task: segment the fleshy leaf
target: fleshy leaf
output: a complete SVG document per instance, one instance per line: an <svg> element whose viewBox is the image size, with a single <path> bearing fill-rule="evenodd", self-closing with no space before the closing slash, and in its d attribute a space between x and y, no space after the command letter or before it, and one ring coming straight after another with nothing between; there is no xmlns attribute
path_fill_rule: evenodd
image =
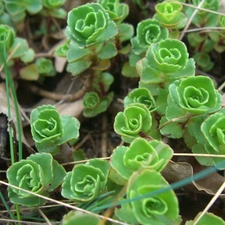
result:
<svg viewBox="0 0 225 225"><path fill-rule="evenodd" d="M154 111L156 108L156 104L154 99L148 89L144 88L137 88L133 90L124 98L124 105L126 108L129 104L134 103L139 103L143 104L148 108L150 112Z"/></svg>
<svg viewBox="0 0 225 225"><path fill-rule="evenodd" d="M90 165L76 165L71 172L68 172L66 176L62 185L62 196L66 198L71 199L78 201L89 201L94 199L99 195L101 191L104 187L105 182L106 179L103 172L101 170Z"/></svg>
<svg viewBox="0 0 225 225"><path fill-rule="evenodd" d="M221 225L225 225L225 221L221 218L212 213L210 213L206 212L196 225L201 225L212 224ZM195 219L192 221L188 221L184 224L187 225L192 225L194 224L196 219L200 216L202 212L199 212Z"/></svg>
<svg viewBox="0 0 225 225"><path fill-rule="evenodd" d="M19 73L22 79L27 80L37 80L39 77L39 72L37 67L34 63L29 65L25 67L24 67L21 69L20 69Z"/></svg>
<svg viewBox="0 0 225 225"><path fill-rule="evenodd" d="M90 67L92 63L91 60L90 60L83 59L79 60L75 62L69 63L67 67L67 71L72 73L73 76L79 75L80 74L86 70Z"/></svg>
<svg viewBox="0 0 225 225"><path fill-rule="evenodd" d="M119 31L117 36L121 42L123 42L131 39L134 33L134 30L132 25L124 23L120 24L118 27Z"/></svg>
<svg viewBox="0 0 225 225"><path fill-rule="evenodd" d="M138 201L132 201L133 198L139 197L144 194L150 193L161 188L165 188L169 185L165 179L163 178L161 174L153 170L145 169L140 172L135 172L129 180L127 190L127 198L131 200L131 207L134 214L139 223L145 225L151 223L155 225L165 225L165 224L169 225L176 224L179 217L179 212L178 201L175 194L173 190L169 190L166 192L149 197L143 198Z"/></svg>
<svg viewBox="0 0 225 225"><path fill-rule="evenodd" d="M165 167L172 156L173 152L171 148L162 142L155 140L149 142L142 138L136 138L130 145L129 147L122 146L118 146L114 151L111 157L111 165L113 169L117 171L120 176L128 180L130 176L131 176L133 172L138 171L144 168L153 169L151 170L160 171Z"/></svg>
<svg viewBox="0 0 225 225"><path fill-rule="evenodd" d="M112 58L117 55L117 50L114 44L110 42L109 42L101 48L100 52L98 52L97 57L101 60L103 60Z"/></svg>
<svg viewBox="0 0 225 225"><path fill-rule="evenodd" d="M100 4L96 3L90 3L78 7L71 10L68 14L68 18L67 22L68 24L66 32L67 37L70 39L80 47L83 48L97 43L107 41L118 33L116 25L110 18L108 14Z"/></svg>
<svg viewBox="0 0 225 225"><path fill-rule="evenodd" d="M99 225L100 221L101 220L97 217L89 214L87 214L77 211L70 211L68 214L64 215L62 223L62 225L72 225L76 224L79 225L86 224Z"/></svg>
<svg viewBox="0 0 225 225"><path fill-rule="evenodd" d="M121 136L124 141L129 143L134 139L139 136L141 132L146 133L150 130L152 123L152 118L148 109L145 105L138 103L134 103L127 106L124 110L124 112L120 112L116 115L114 123L114 128L115 132Z"/></svg>

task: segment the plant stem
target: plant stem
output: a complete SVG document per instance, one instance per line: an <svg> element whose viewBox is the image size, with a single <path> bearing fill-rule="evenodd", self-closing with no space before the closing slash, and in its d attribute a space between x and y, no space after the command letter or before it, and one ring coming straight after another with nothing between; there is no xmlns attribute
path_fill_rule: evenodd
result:
<svg viewBox="0 0 225 225"><path fill-rule="evenodd" d="M15 219L12 213L11 212L11 211L7 203L6 202L4 197L1 191L0 192L0 198L6 209L7 210L9 215L10 215L11 219L15 220Z"/></svg>
<svg viewBox="0 0 225 225"><path fill-rule="evenodd" d="M18 109L18 104L15 92L15 90L9 70L7 63L6 40L6 35L4 35L4 47L3 51L4 59L4 69L6 76L6 86L7 104L8 114L8 118L9 122L11 120L10 95L10 89L11 89L15 106L16 114L17 126L19 122L17 121L20 121ZM12 127L13 126L9 125L9 134L10 150L11 160L11 164L14 164L15 161L14 152L15 151L13 143L13 132ZM19 149L20 153L19 154L22 159L22 149L21 132L19 132L19 131L21 128L21 126L19 126L18 129L19 141ZM20 217L20 213L19 208L17 204L15 204L17 215L18 220L20 221ZM22 225L21 224L19 221L18 225ZM15 137L14 137L15 139L17 138Z"/></svg>

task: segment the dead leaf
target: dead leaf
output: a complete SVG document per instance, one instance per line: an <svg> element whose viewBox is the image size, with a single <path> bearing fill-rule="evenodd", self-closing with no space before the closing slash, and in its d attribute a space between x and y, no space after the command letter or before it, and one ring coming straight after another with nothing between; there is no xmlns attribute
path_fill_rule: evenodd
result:
<svg viewBox="0 0 225 225"><path fill-rule="evenodd" d="M83 112L84 107L82 101L83 100L76 100L78 101L68 103L64 103L56 106L57 110L59 111L60 115L68 115L74 117L75 117L79 120L81 120Z"/></svg>
<svg viewBox="0 0 225 225"><path fill-rule="evenodd" d="M62 57L56 56L55 57L55 63L54 64L56 71L60 73L63 72L64 69L67 63L67 59Z"/></svg>
<svg viewBox="0 0 225 225"><path fill-rule="evenodd" d="M186 162L175 162L171 161L162 172L162 174L168 181L173 183L193 176L193 174L197 173L208 168L200 165L194 165L194 166ZM192 192L196 192L198 193L202 191L206 192L207 194L214 195L220 187L225 181L224 177L215 172L204 178L194 182L184 187L186 189ZM220 197L225 197L225 194L221 194Z"/></svg>

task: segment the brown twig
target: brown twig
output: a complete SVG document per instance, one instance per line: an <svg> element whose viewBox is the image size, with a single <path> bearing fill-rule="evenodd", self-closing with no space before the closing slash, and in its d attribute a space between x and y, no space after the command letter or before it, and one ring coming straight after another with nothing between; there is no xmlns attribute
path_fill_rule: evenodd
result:
<svg viewBox="0 0 225 225"><path fill-rule="evenodd" d="M107 151L107 118L106 114L103 114L102 119L102 129L101 144L101 151L102 155L100 156L105 157L107 157L108 156Z"/></svg>
<svg viewBox="0 0 225 225"><path fill-rule="evenodd" d="M90 77L88 77L85 83L81 89L75 93L73 94L61 94L55 93L48 91L45 90L33 85L30 85L30 90L34 93L43 97L45 97L54 100L61 101L59 100L64 100L68 102L71 102L79 99L84 96L84 95L91 87L91 81Z"/></svg>

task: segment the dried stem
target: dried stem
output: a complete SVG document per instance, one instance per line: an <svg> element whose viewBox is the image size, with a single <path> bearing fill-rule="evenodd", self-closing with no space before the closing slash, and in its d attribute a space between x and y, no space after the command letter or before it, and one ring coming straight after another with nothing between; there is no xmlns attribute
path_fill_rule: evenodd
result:
<svg viewBox="0 0 225 225"><path fill-rule="evenodd" d="M90 77L88 77L85 83L81 89L75 93L71 95L72 94L61 94L55 93L48 91L42 89L36 86L32 85L30 85L30 90L36 94L50 99L59 101L64 100L68 102L71 102L79 99L84 96L84 95L91 87L91 81Z"/></svg>

